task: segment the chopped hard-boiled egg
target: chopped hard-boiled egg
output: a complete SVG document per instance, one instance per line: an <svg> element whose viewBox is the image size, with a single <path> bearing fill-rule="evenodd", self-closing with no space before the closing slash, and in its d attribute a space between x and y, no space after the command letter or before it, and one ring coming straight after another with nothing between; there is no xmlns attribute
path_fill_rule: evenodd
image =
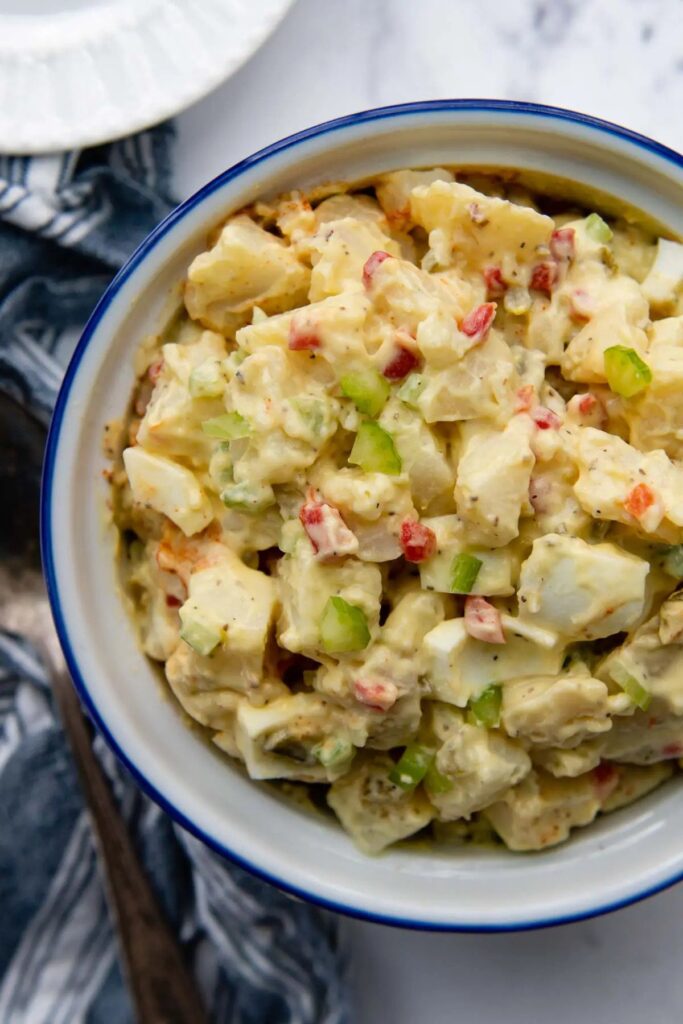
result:
<svg viewBox="0 0 683 1024"><path fill-rule="evenodd" d="M645 601L645 583L650 567L648 562L609 543L590 544L579 538L550 534L534 541L531 554L521 565L518 597L520 604L520 618L554 631L567 639L595 640L628 629L636 623L643 612Z"/></svg>
<svg viewBox="0 0 683 1024"><path fill-rule="evenodd" d="M654 308L670 308L674 303L683 283L683 245L677 242L660 238L658 242L657 254L654 262L647 276L642 284L643 295Z"/></svg>
<svg viewBox="0 0 683 1024"><path fill-rule="evenodd" d="M192 471L170 459L137 446L125 450L122 457L134 500L166 516L188 536L198 533L206 527L213 518L212 504Z"/></svg>

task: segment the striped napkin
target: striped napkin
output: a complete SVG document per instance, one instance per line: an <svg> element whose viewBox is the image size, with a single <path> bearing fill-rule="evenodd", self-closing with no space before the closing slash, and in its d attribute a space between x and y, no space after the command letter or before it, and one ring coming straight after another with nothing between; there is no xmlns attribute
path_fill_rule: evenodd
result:
<svg viewBox="0 0 683 1024"><path fill-rule="evenodd" d="M0 633L0 1020L10 1024L123 1024L134 1019L117 961L117 951L100 881L87 816L41 663L22 637ZM0 387L25 404L47 425L66 364L82 325L111 276L153 226L173 207L169 186L172 128L164 126L111 145L79 153L34 158L0 157ZM347 1024L349 1013L335 918L270 887L216 855L174 823L142 794L98 737L95 744L162 903L187 950L214 1022L237 1024Z"/></svg>

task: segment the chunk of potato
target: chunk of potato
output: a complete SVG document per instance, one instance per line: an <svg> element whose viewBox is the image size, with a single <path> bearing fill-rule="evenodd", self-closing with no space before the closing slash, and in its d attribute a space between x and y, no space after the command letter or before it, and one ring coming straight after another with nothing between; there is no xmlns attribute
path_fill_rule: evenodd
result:
<svg viewBox="0 0 683 1024"><path fill-rule="evenodd" d="M624 672L634 677L655 700L654 711L666 714L683 715L683 647L677 639L666 635L667 624L672 622L665 611L663 620L659 614L647 621L622 645L611 653L600 666L599 675L608 681L616 673L617 681ZM662 640L661 631L663 623L666 639L676 641L667 643ZM667 604L677 604L681 602L666 602L661 608L666 609ZM678 624L678 609L674 613Z"/></svg>
<svg viewBox="0 0 683 1024"><path fill-rule="evenodd" d="M426 422L488 419L499 425L508 422L514 405L513 397L519 387L519 380L510 349L495 330L491 330L486 340L466 353L460 360L449 367L435 371L427 371L424 375L424 387L417 399L417 405Z"/></svg>
<svg viewBox="0 0 683 1024"><path fill-rule="evenodd" d="M413 189L418 186L427 186L438 180L453 182L453 173L443 168L435 168L430 170L403 170L386 173L380 177L375 189L378 200L390 224L395 228L404 230L414 226L411 217L411 194Z"/></svg>
<svg viewBox="0 0 683 1024"><path fill-rule="evenodd" d="M309 294L309 300L314 303L327 297L363 289L362 277L364 264L372 253L378 251L388 252L391 256L401 256L399 244L382 231L376 220L343 217L342 219L323 223L314 236L302 243L313 264Z"/></svg>
<svg viewBox="0 0 683 1024"><path fill-rule="evenodd" d="M316 655L321 651L320 623L327 600L333 596L340 596L350 604L361 608L366 617L371 634L377 636L382 584L380 569L375 565L350 558L339 564L325 564L318 561L307 539L297 544L293 552L286 555L278 562L277 571L281 589L282 609L278 625L278 642L288 650Z"/></svg>
<svg viewBox="0 0 683 1024"><path fill-rule="evenodd" d="M527 206L516 205L498 197L486 196L467 185L455 182L436 181L430 184L418 186L411 193L411 212L413 220L430 233L440 232L443 236L437 244L452 254L452 261L464 262L468 267L481 268L485 262L501 266L505 280L514 280L514 274L520 265L529 265L539 259L537 250L548 245L554 224L552 220ZM437 241L430 237L430 245Z"/></svg>
<svg viewBox="0 0 683 1024"><path fill-rule="evenodd" d="M434 555L419 564L421 585L425 590L446 593L453 593L453 564L458 555L465 552L474 556L482 563L471 590L473 595L494 596L506 596L514 593L514 583L519 567L519 561L515 551L509 548L485 548L469 543L463 522L456 514L426 518L421 521L436 535L437 549Z"/></svg>
<svg viewBox="0 0 683 1024"><path fill-rule="evenodd" d="M469 816L501 798L508 789L520 782L531 769L531 761L523 748L500 733L478 726L467 724L459 713L450 708L442 708L433 717L435 734L441 742L436 754L436 768L453 784L447 792L429 793L430 801L437 810L440 821L449 821Z"/></svg>
<svg viewBox="0 0 683 1024"><path fill-rule="evenodd" d="M578 382L589 383L606 383L604 352L611 346L620 345L633 349L644 359L647 348L647 336L641 328L633 325L629 320L623 305L615 304L599 311L592 316L590 320L571 340L562 357L560 365L565 378Z"/></svg>
<svg viewBox="0 0 683 1024"><path fill-rule="evenodd" d="M594 819L601 807L598 790L590 776L583 776L576 778L555 778L542 772L532 772L518 785L508 791L504 798L486 809L483 813L510 849L517 851L539 850L556 845L567 839L572 828L586 825Z"/></svg>
<svg viewBox="0 0 683 1024"><path fill-rule="evenodd" d="M591 427L577 429L576 436L576 457L580 472L573 489L583 509L596 519L613 520L656 538L673 543L680 542L683 523L683 470L671 461L663 451L658 450L642 453L619 437ZM650 490L654 499L638 520L628 511L627 500L635 486L646 485Z"/></svg>
<svg viewBox="0 0 683 1024"><path fill-rule="evenodd" d="M683 389L683 347L679 344L667 345L657 342L645 357L652 373L652 381L646 390L624 405L623 413L630 429L630 443L643 452L650 452L656 449L663 449L671 459L678 460L683 459L683 411L679 397Z"/></svg>
<svg viewBox="0 0 683 1024"><path fill-rule="evenodd" d="M306 301L311 272L283 240L261 228L245 215L238 215L227 222L214 246L196 257L189 267L185 293L185 303L191 317L211 329L232 337L237 328L250 321L253 307L258 306L269 315L299 306Z"/></svg>
<svg viewBox="0 0 683 1024"><path fill-rule="evenodd" d="M252 779L290 778L306 782L331 781L345 770L349 762L326 767L317 758L316 747L326 740L344 740L349 747L362 746L368 734L361 716L335 706L318 694L305 692L284 695L261 706L254 706L245 701L237 707L235 737L236 743Z"/></svg>
<svg viewBox="0 0 683 1024"><path fill-rule="evenodd" d="M398 840L406 838L425 827L434 818L434 810L420 788L408 793L388 780L394 763L388 755L377 754L357 759L349 772L333 783L328 792L327 801L358 847L365 853L376 854Z"/></svg>
<svg viewBox="0 0 683 1024"><path fill-rule="evenodd" d="M607 685L592 677L586 666L578 665L559 677L536 677L514 680L506 684L503 690L502 719L505 730L512 737L521 737L539 747L572 747L596 734L607 732L612 726Z"/></svg>
<svg viewBox="0 0 683 1024"><path fill-rule="evenodd" d="M468 538L473 542L491 547L502 547L519 535L519 518L528 501L530 479L535 460L530 444L534 426L529 416L517 415L512 418L502 431L483 429L472 434L465 442L458 465L455 495L458 512L464 520Z"/></svg>

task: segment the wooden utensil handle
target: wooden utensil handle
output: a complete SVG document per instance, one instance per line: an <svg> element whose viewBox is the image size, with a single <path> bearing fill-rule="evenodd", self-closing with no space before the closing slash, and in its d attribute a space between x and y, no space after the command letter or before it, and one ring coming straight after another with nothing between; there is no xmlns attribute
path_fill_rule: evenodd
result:
<svg viewBox="0 0 683 1024"><path fill-rule="evenodd" d="M91 817L111 910L115 914L124 968L139 1024L205 1024L207 1019L193 979L182 957L181 950L162 913L141 864L92 746L92 738L70 678L64 670L57 668L53 674L54 690L67 736L70 743Z"/></svg>

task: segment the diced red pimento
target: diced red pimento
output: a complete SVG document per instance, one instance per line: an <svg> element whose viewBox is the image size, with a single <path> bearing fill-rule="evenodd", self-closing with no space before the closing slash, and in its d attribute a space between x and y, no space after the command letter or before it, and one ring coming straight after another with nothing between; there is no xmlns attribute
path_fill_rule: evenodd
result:
<svg viewBox="0 0 683 1024"><path fill-rule="evenodd" d="M398 690L395 684L389 680L384 680L377 678L357 679L353 684L354 696L359 702L375 710L383 712L387 711L395 704L398 697Z"/></svg>
<svg viewBox="0 0 683 1024"><path fill-rule="evenodd" d="M363 284L367 290L372 286L373 277L379 266L387 259L391 258L391 254L381 250L377 250L370 255L363 266L362 277Z"/></svg>
<svg viewBox="0 0 683 1024"><path fill-rule="evenodd" d="M574 258L575 252L575 230L572 228L560 228L553 231L550 241L550 250L553 257L557 260L564 261L568 261Z"/></svg>
<svg viewBox="0 0 683 1024"><path fill-rule="evenodd" d="M572 291L569 296L570 314L574 320L581 322L588 321L595 312L597 306L594 297L584 289L579 288Z"/></svg>
<svg viewBox="0 0 683 1024"><path fill-rule="evenodd" d="M392 381L402 380L419 366L420 361L418 356L410 349L400 344L396 344L393 354L389 361L385 366L382 372L385 378Z"/></svg>
<svg viewBox="0 0 683 1024"><path fill-rule="evenodd" d="M506 640L503 630L499 611L483 597L473 596L468 596L465 601L465 629L472 638L491 644L504 644Z"/></svg>
<svg viewBox="0 0 683 1024"><path fill-rule="evenodd" d="M290 323L288 342L288 348L293 351L302 351L319 349L321 346L321 340L314 324L307 318L301 318L293 317Z"/></svg>
<svg viewBox="0 0 683 1024"><path fill-rule="evenodd" d="M653 489L647 483L639 483L632 488L625 499L624 504L626 511L637 519L639 519L655 504L657 497Z"/></svg>
<svg viewBox="0 0 683 1024"><path fill-rule="evenodd" d="M415 520L406 519L401 523L400 538L400 543L403 554L407 561L413 563L419 563L429 558L436 552L437 544L436 535L430 528Z"/></svg>
<svg viewBox="0 0 683 1024"><path fill-rule="evenodd" d="M531 385L525 385L517 390L515 410L516 413L527 412L532 409L535 401L535 388Z"/></svg>
<svg viewBox="0 0 683 1024"><path fill-rule="evenodd" d="M683 753L683 744L674 742L663 747L661 752L664 758L671 758L680 757Z"/></svg>
<svg viewBox="0 0 683 1024"><path fill-rule="evenodd" d="M463 319L460 325L460 330L467 336L477 343L485 339L496 315L497 304L494 302L487 302L472 309Z"/></svg>
<svg viewBox="0 0 683 1024"><path fill-rule="evenodd" d="M358 541L355 535L347 526L338 509L324 502L309 499L300 509L299 518L311 542L314 551L320 560L332 558L354 553L358 550Z"/></svg>
<svg viewBox="0 0 683 1024"><path fill-rule="evenodd" d="M149 366L147 373L148 377L152 384L156 385L163 369L164 363L164 359L158 359Z"/></svg>
<svg viewBox="0 0 683 1024"><path fill-rule="evenodd" d="M167 594L165 599L167 607L172 608L177 608L181 606L183 602L179 598L172 594Z"/></svg>
<svg viewBox="0 0 683 1024"><path fill-rule="evenodd" d="M530 413L533 420L538 429L543 430L553 429L558 430L561 425L561 420L553 411L543 406L539 406Z"/></svg>
<svg viewBox="0 0 683 1024"><path fill-rule="evenodd" d="M544 293L550 295L558 277L558 266L556 262L551 260L546 260L533 267L530 283L530 288Z"/></svg>
<svg viewBox="0 0 683 1024"><path fill-rule="evenodd" d="M573 395L567 405L567 412L569 416L583 426L604 427L606 420L606 410L600 398L592 392Z"/></svg>
<svg viewBox="0 0 683 1024"><path fill-rule="evenodd" d="M592 778L596 793L596 795L601 802L605 801L615 789L619 781L619 769L613 764L606 761L602 761L592 772Z"/></svg>
<svg viewBox="0 0 683 1024"><path fill-rule="evenodd" d="M502 296L506 291L508 286L503 278L501 269L497 266L489 266L484 268L483 275L486 286L488 298L497 298Z"/></svg>

